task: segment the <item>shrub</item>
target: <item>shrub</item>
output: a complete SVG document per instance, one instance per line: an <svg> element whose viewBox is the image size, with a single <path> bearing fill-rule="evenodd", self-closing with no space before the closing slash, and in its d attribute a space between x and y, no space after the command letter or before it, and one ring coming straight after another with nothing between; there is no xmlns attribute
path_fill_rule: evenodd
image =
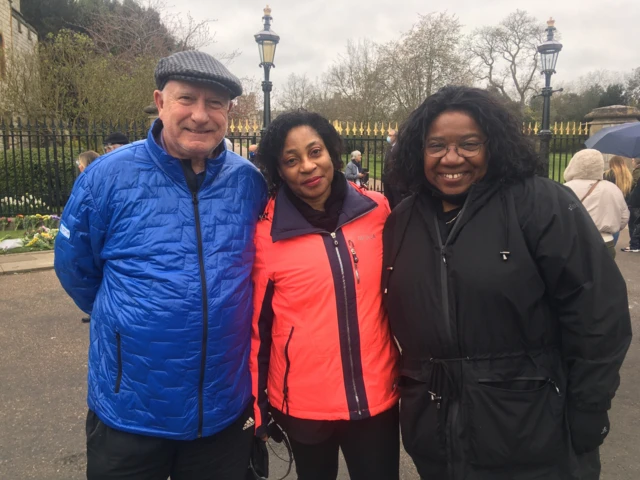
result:
<svg viewBox="0 0 640 480"><path fill-rule="evenodd" d="M17 149L0 151L0 215L32 214L38 212L48 212L55 213L60 212L69 197L77 172L77 168L69 150L60 148L37 148L32 149Z"/></svg>

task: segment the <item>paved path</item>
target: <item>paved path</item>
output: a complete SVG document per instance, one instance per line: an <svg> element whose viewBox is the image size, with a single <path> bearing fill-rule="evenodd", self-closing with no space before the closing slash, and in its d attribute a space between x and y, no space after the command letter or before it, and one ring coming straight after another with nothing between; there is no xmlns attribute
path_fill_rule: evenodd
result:
<svg viewBox="0 0 640 480"><path fill-rule="evenodd" d="M60 287L52 270L24 274L0 275L0 385L0 479L23 480L80 480L85 478L84 430L88 333L88 326L79 322L82 314ZM636 336L622 371L622 384L611 411L612 431L603 450L603 480L638 480L640 476L640 346ZM617 260L628 284L634 331L640 331L640 254L619 253ZM401 480L419 480L407 456L403 454ZM272 456L273 479L284 473L283 463ZM338 478L344 480L349 478L343 463ZM40 261L39 257L21 261L23 264ZM624 234L620 245L626 245ZM9 256L0 256L1 262ZM289 478L295 478L295 472Z"/></svg>
<svg viewBox="0 0 640 480"><path fill-rule="evenodd" d="M40 252L36 252L13 254L4 254L0 255L0 274L23 273L27 272L51 269L53 266L53 260L54 258L53 251L42 251Z"/></svg>

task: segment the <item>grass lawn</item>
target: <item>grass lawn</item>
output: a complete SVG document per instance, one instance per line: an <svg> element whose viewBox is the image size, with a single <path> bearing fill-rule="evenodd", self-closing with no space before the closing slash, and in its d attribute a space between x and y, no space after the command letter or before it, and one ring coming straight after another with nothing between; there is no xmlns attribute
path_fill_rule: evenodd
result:
<svg viewBox="0 0 640 480"><path fill-rule="evenodd" d="M9 239L23 238L25 234L25 230L8 230L4 231L0 231L0 240L8 238Z"/></svg>

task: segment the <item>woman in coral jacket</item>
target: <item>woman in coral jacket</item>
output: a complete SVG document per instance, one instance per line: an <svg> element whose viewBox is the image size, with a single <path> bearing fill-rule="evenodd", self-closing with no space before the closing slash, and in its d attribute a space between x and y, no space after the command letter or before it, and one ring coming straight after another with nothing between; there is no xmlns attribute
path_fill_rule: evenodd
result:
<svg viewBox="0 0 640 480"><path fill-rule="evenodd" d="M289 435L299 480L328 480L337 478L339 447L343 451L351 480L391 480L399 478L398 394L396 390L398 351L390 332L379 289L382 266L382 231L390 210L386 199L379 193L362 191L348 182L340 171L341 139L329 122L316 113L292 112L278 117L268 128L259 146L258 159L267 173L272 195L256 231L256 259L253 274L255 289L251 360L253 393L256 398L256 436L265 438L269 412Z"/></svg>

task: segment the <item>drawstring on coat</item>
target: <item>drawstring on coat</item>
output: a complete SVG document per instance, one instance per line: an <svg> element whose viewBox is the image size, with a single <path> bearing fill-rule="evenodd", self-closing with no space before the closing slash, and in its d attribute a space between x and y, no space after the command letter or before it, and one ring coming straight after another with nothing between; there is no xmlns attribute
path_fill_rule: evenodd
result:
<svg viewBox="0 0 640 480"><path fill-rule="evenodd" d="M505 237L504 242L504 248L499 253L502 257L503 261L507 262L511 254L509 250L509 221L507 201L504 193L503 189L500 189L500 196L502 207L502 222L504 229Z"/></svg>

